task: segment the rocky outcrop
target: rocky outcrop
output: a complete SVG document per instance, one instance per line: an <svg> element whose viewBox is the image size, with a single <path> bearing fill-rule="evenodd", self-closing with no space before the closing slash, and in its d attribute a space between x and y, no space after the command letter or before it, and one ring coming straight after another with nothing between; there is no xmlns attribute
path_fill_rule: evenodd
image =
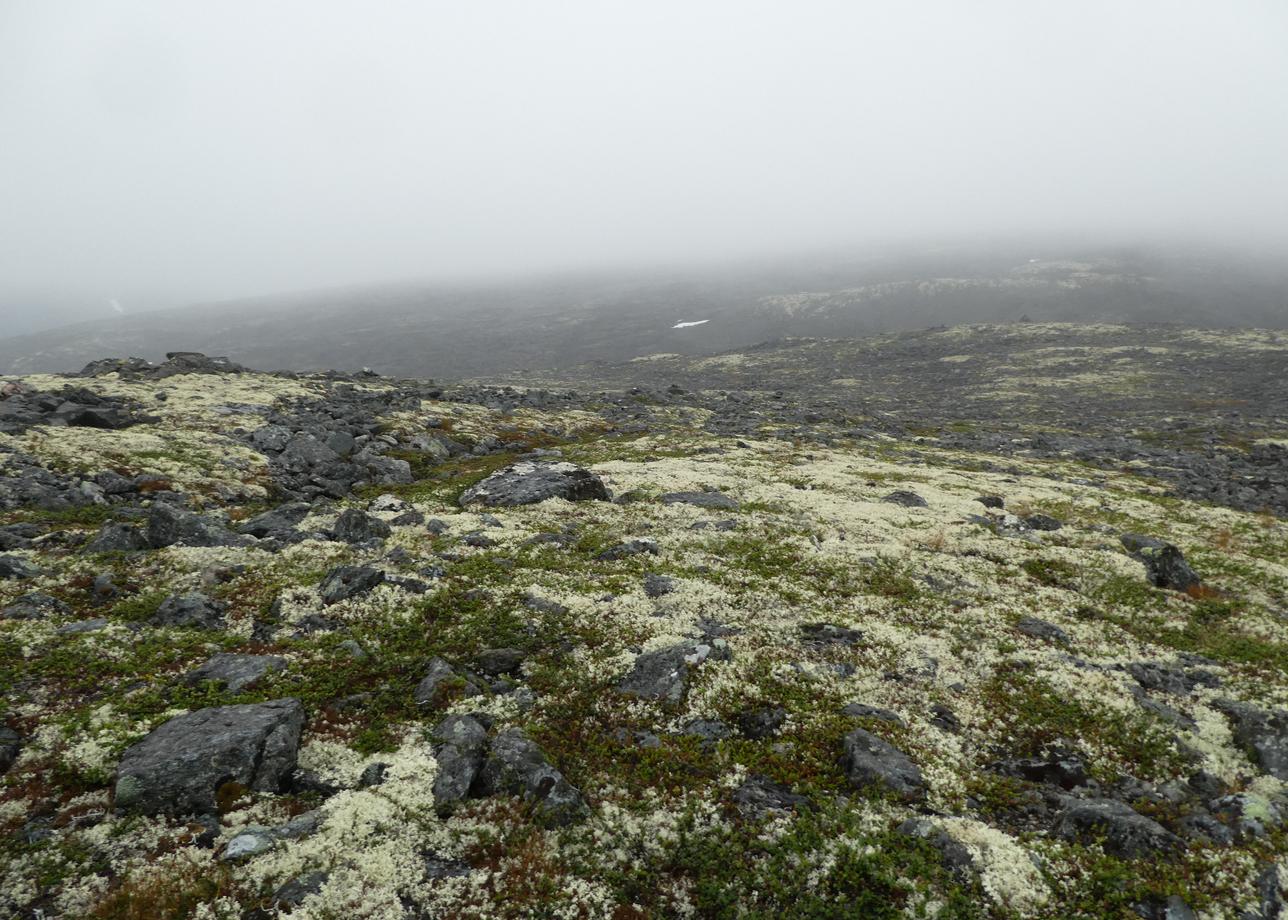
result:
<svg viewBox="0 0 1288 920"><path fill-rule="evenodd" d="M589 471L566 462L545 462L523 461L496 472L463 492L459 501L462 507L479 504L492 507L518 506L537 503L552 498L559 498L570 501L610 500L609 491L601 479Z"/></svg>

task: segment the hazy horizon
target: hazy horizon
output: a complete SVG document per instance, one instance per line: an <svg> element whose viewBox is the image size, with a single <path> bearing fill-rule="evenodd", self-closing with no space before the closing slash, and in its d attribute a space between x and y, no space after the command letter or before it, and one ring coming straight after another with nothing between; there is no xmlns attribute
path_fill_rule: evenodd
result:
<svg viewBox="0 0 1288 920"><path fill-rule="evenodd" d="M524 4L172 3L120 1L0 4L0 112L7 138L0 150L0 303L9 333L117 313L387 281L511 278L540 273L716 263L921 240L1063 235L1114 242L1186 239L1271 252L1288 241L1288 117L1288 9L1274 2L1089 4L1057 10L1016 2L884 6L843 4Z"/></svg>

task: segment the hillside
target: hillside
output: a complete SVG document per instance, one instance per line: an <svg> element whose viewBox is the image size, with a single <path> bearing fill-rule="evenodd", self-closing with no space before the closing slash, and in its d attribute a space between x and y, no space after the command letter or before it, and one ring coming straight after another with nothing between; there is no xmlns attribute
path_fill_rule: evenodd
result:
<svg viewBox="0 0 1288 920"><path fill-rule="evenodd" d="M848 340L795 340L708 357L667 356L451 386L358 373L263 373L185 353L158 364L105 360L78 376L28 375L0 380L0 769L0 914L22 917L906 917L1279 917L1288 888L1288 490L1287 335L1270 331L1016 324Z"/></svg>
<svg viewBox="0 0 1288 920"><path fill-rule="evenodd" d="M1288 315L1288 278L1277 263L1181 250L1093 250L1029 243L987 248L953 248L719 267L572 274L485 284L394 284L308 292L128 315L0 340L0 373L69 372L102 355L135 355L157 361L176 348L223 355L251 367L309 370L372 368L390 375L451 380L531 369L565 368L589 361L617 362L664 352L703 356L782 337L848 337L952 323L1014 322L1024 317L1043 322L1181 323L1196 326L1283 326Z"/></svg>

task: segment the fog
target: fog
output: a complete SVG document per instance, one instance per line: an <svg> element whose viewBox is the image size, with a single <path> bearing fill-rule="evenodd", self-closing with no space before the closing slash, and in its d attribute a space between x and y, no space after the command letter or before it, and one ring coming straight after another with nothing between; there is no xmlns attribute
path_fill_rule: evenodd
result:
<svg viewBox="0 0 1288 920"><path fill-rule="evenodd" d="M59 321L272 292L388 279L502 276L534 270L725 259L919 239L1062 233L1129 239L1195 238L1273 248L1288 238L1288 7L1278 0L1217 3L1159 2L724 2L175 2L2 0L0 9L0 336Z"/></svg>

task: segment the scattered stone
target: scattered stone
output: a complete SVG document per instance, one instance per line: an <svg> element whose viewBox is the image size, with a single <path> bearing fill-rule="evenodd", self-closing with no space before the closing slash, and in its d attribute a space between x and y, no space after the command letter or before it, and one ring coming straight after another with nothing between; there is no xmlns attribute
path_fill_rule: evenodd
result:
<svg viewBox="0 0 1288 920"><path fill-rule="evenodd" d="M660 496L659 500L665 504L688 504L707 509L720 510L739 510L740 504L735 499L719 491L700 491L698 492L681 492L667 493Z"/></svg>
<svg viewBox="0 0 1288 920"><path fill-rule="evenodd" d="M1063 523L1057 519L1048 515L1038 513L1023 518L1023 523L1031 530L1047 532L1053 532L1059 530L1063 527Z"/></svg>
<svg viewBox="0 0 1288 920"><path fill-rule="evenodd" d="M0 559L0 580L25 580L33 578L41 573L40 569L17 556L3 555Z"/></svg>
<svg viewBox="0 0 1288 920"><path fill-rule="evenodd" d="M566 462L543 462L523 461L495 473L465 491L460 498L461 507L477 504L494 507L532 504L552 498L561 498L569 501L610 500L608 489L600 478L589 471Z"/></svg>
<svg viewBox="0 0 1288 920"><path fill-rule="evenodd" d="M56 630L56 634L62 636L75 635L99 631L109 626L109 621L104 618L93 618L77 621L63 625Z"/></svg>
<svg viewBox="0 0 1288 920"><path fill-rule="evenodd" d="M115 807L130 812L176 816L213 814L217 811L216 792L225 783L234 782L254 791L279 792L295 768L299 738L306 717L299 700L288 698L257 704L224 706L199 710L170 719L124 752L118 767L115 791Z"/></svg>
<svg viewBox="0 0 1288 920"><path fill-rule="evenodd" d="M476 662L479 671L492 677L517 673L525 657L525 653L517 649L509 648L497 648L485 650L480 654Z"/></svg>
<svg viewBox="0 0 1288 920"><path fill-rule="evenodd" d="M385 573L369 566L340 565L331 570L319 585L319 593L323 604L328 606L341 601L364 595L385 581Z"/></svg>
<svg viewBox="0 0 1288 920"><path fill-rule="evenodd" d="M126 552L136 552L150 548L147 535L139 526L131 524L112 522L104 525L94 539L85 548L85 553Z"/></svg>
<svg viewBox="0 0 1288 920"><path fill-rule="evenodd" d="M1185 671L1179 668L1151 662L1133 662L1125 666L1128 672L1145 690L1158 691L1180 696L1189 695L1197 686L1216 687L1220 685L1219 678L1209 672L1198 670Z"/></svg>
<svg viewBox="0 0 1288 920"><path fill-rule="evenodd" d="M286 663L285 658L278 656L229 653L221 653L215 655L203 664L184 675L184 683L194 686L206 681L216 682L229 692L236 693L253 685L268 674L284 670Z"/></svg>
<svg viewBox="0 0 1288 920"><path fill-rule="evenodd" d="M775 736L787 718L787 712L782 706L764 706L747 710L739 714L737 718L737 724L740 731L745 737L751 740L763 740Z"/></svg>
<svg viewBox="0 0 1288 920"><path fill-rule="evenodd" d="M280 540L286 540L296 535L295 527L309 515L312 507L306 502L290 502L245 520L238 528L238 532L260 539L274 538Z"/></svg>
<svg viewBox="0 0 1288 920"><path fill-rule="evenodd" d="M818 646L835 645L844 645L851 646L856 645L863 639L863 634L856 630L827 623L810 623L801 625L802 640L805 644Z"/></svg>
<svg viewBox="0 0 1288 920"><path fill-rule="evenodd" d="M254 539L244 534L233 533L218 522L159 500L152 505L146 525L146 534L149 547L158 549L173 545L216 547L220 546L246 546L254 543Z"/></svg>
<svg viewBox="0 0 1288 920"><path fill-rule="evenodd" d="M413 694L414 701L420 705L428 705L438 702L439 692L448 682L460 680L464 683L464 696L468 697L478 695L482 692L474 682L458 674L450 664L440 657L436 657L430 660L426 676L420 681Z"/></svg>
<svg viewBox="0 0 1288 920"><path fill-rule="evenodd" d="M366 766L360 776L357 784L359 789L363 789L381 785L384 781L389 765L382 762L375 762Z"/></svg>
<svg viewBox="0 0 1288 920"><path fill-rule="evenodd" d="M328 873L321 871L313 871L292 879L275 890L271 897L272 907L280 910L298 907L308 897L320 893L323 886L329 877Z"/></svg>
<svg viewBox="0 0 1288 920"><path fill-rule="evenodd" d="M1004 498L994 495L984 495L976 498L976 501L988 508L993 509L1000 509L1004 508Z"/></svg>
<svg viewBox="0 0 1288 920"><path fill-rule="evenodd" d="M842 708L841 713L847 716L858 718L873 719L901 726L905 725L905 721L891 710L856 702L848 704Z"/></svg>
<svg viewBox="0 0 1288 920"><path fill-rule="evenodd" d="M969 877L974 867L974 859L968 849L944 830L937 822L928 818L910 818L902 823L898 829L901 834L928 841L938 852L943 865L959 879L963 880Z"/></svg>
<svg viewBox="0 0 1288 920"><path fill-rule="evenodd" d="M34 592L17 597L10 605L0 609L0 619L27 620L43 619L53 616L65 616L71 612L68 606L50 595Z"/></svg>
<svg viewBox="0 0 1288 920"><path fill-rule="evenodd" d="M1177 547L1162 540L1138 534L1123 534L1120 541L1131 555L1145 565L1149 581L1156 587L1188 592L1198 589L1202 582Z"/></svg>
<svg viewBox="0 0 1288 920"><path fill-rule="evenodd" d="M893 793L905 801L917 801L925 795L926 786L920 770L906 754L864 729L854 729L843 738L842 766L852 784L861 789L874 786Z"/></svg>
<svg viewBox="0 0 1288 920"><path fill-rule="evenodd" d="M15 730L7 726L0 724L0 774L6 773L17 759L22 747L22 738Z"/></svg>

